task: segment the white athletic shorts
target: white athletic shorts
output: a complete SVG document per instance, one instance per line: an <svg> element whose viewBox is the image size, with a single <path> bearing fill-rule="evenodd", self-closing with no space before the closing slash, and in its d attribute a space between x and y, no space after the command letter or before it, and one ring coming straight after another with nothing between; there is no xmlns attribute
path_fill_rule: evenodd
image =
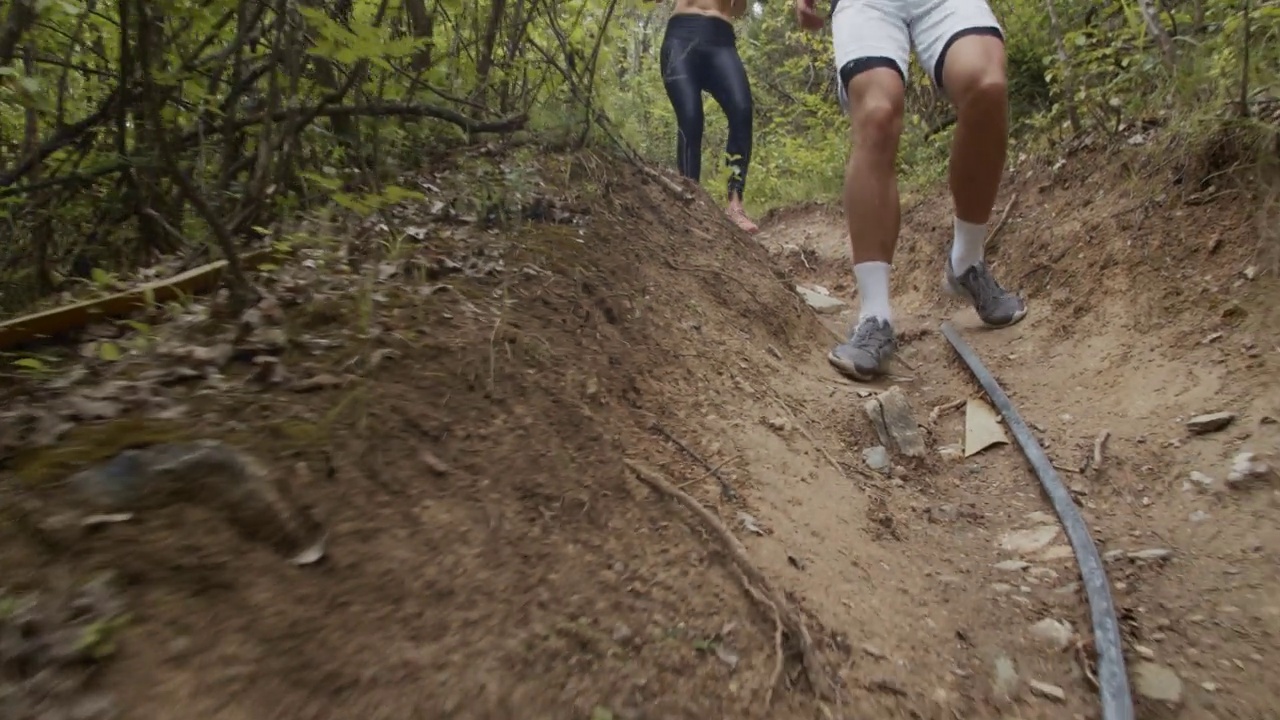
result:
<svg viewBox="0 0 1280 720"><path fill-rule="evenodd" d="M847 85L852 78L862 72L875 68L895 68L906 83L910 53L913 48L919 62L928 72L937 86L942 89L942 72L947 52L955 41L968 35L987 35L1003 39L1003 32L987 0L835 0L831 18L838 91L842 107L848 111Z"/></svg>

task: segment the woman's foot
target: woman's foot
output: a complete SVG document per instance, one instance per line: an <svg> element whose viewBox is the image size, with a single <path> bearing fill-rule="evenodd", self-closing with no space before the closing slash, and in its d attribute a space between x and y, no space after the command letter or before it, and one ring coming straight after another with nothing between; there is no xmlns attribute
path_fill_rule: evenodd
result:
<svg viewBox="0 0 1280 720"><path fill-rule="evenodd" d="M759 228L746 214L743 208L738 203L731 203L726 210L726 215L740 228L749 233L754 233L758 232Z"/></svg>

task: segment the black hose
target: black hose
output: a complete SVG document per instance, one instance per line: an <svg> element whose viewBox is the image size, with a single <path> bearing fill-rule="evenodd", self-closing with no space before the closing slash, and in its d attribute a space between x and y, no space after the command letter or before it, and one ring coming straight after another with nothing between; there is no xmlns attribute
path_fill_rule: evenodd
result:
<svg viewBox="0 0 1280 720"><path fill-rule="evenodd" d="M1134 709L1126 672L1118 623L1104 567L1088 529L1069 492L1058 476L1051 462L994 378L986 369L976 354L950 322L943 321L941 328L943 334L995 404L1035 472L1064 528L1077 560L1090 609L1097 657L1099 690L1103 720L1134 720Z"/></svg>

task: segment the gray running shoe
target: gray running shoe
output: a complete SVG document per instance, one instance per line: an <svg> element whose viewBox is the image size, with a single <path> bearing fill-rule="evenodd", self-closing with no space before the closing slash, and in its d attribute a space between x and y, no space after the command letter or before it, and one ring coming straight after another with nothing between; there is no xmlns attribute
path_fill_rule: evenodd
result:
<svg viewBox="0 0 1280 720"><path fill-rule="evenodd" d="M860 321L849 340L835 347L828 355L828 360L837 370L858 380L866 381L874 379L885 374L888 362L896 351L896 342L893 329L888 321L880 318L870 317Z"/></svg>
<svg viewBox="0 0 1280 720"><path fill-rule="evenodd" d="M984 261L972 266L958 276L954 272L950 259L947 258L945 280L947 289L951 294L972 304L982 322L991 327L1005 327L1015 324L1026 315L1027 307L1025 300L1016 294L1006 290L995 280L988 266Z"/></svg>

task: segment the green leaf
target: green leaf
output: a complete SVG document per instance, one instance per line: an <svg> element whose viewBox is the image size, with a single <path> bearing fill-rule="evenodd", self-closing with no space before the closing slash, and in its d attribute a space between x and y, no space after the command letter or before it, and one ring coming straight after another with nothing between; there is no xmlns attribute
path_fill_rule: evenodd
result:
<svg viewBox="0 0 1280 720"><path fill-rule="evenodd" d="M43 371L47 369L47 366L39 359L31 357L22 358L13 362L14 366L25 368L36 371Z"/></svg>
<svg viewBox="0 0 1280 720"><path fill-rule="evenodd" d="M104 341L99 345L98 352L99 357L104 361L113 362L119 360L123 354L121 348L114 343Z"/></svg>
<svg viewBox="0 0 1280 720"><path fill-rule="evenodd" d="M90 277L93 283L100 285L108 285L111 281L111 275L103 269L94 267L90 272Z"/></svg>

